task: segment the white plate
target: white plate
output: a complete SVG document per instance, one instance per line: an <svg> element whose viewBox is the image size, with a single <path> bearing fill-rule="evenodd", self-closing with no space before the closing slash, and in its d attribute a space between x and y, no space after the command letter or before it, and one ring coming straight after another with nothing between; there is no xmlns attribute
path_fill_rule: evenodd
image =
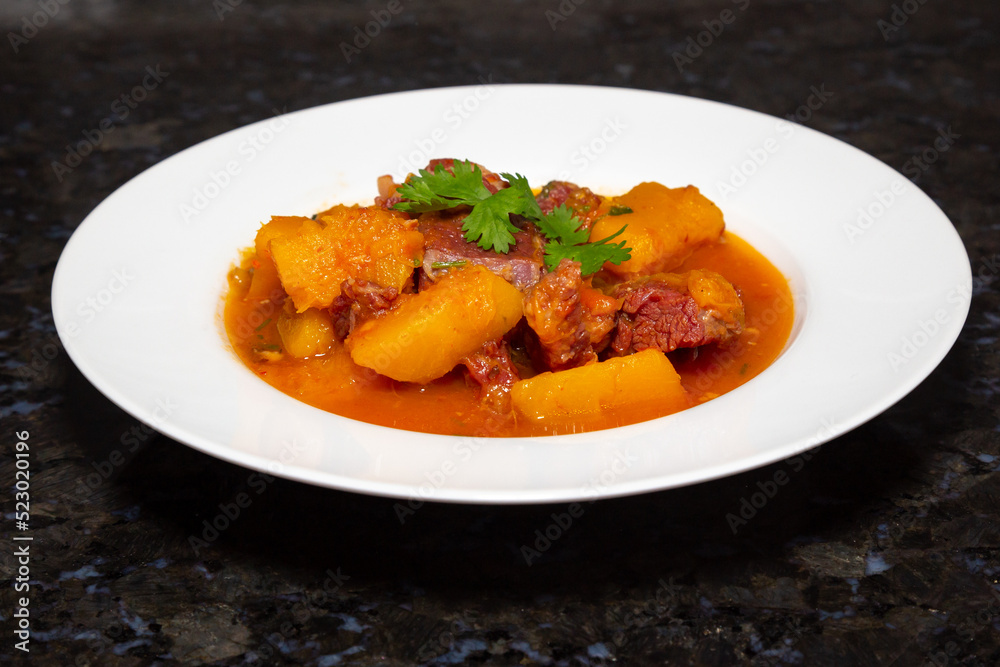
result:
<svg viewBox="0 0 1000 667"><path fill-rule="evenodd" d="M94 210L70 239L56 269L52 295L55 324L70 356L86 377L119 407L178 441L233 463L313 484L373 494L444 501L514 503L560 501L625 495L695 483L775 462L821 444L869 420L906 395L931 372L954 343L968 313L972 274L962 242L940 209L903 175L848 145L801 126L733 106L660 93L596 87L486 84L376 96L309 109L242 127L183 151L132 179ZM406 175L432 157L468 157L496 171L520 171L536 186L558 177L613 195L647 179L673 186L696 185L723 209L729 228L762 250L789 278L797 304L792 339L779 359L760 376L716 400L672 416L611 430L544 438L480 439L422 434L370 425L323 412L283 394L256 378L230 351L219 321L227 271L270 214L309 214L338 202L371 202L379 174Z"/></svg>

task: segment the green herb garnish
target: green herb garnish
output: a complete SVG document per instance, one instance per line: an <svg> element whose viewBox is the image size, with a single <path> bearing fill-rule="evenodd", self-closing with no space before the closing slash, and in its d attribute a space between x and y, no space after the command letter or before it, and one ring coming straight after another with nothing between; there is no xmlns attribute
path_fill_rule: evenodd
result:
<svg viewBox="0 0 1000 667"><path fill-rule="evenodd" d="M625 247L625 240L616 244L608 242L625 232L625 226L607 238L594 242L588 242L589 230L582 228L582 220L574 216L571 210L564 205L560 205L536 223L548 239L545 251L545 263L550 270L554 269L564 257L581 263L581 275L588 275L596 272L608 261L617 265L630 258L630 248Z"/></svg>
<svg viewBox="0 0 1000 667"><path fill-rule="evenodd" d="M271 322L271 318L267 318L269 319L264 320L260 325L255 328L255 331L259 331L263 329L265 327Z"/></svg>
<svg viewBox="0 0 1000 667"><path fill-rule="evenodd" d="M568 245L587 243L589 238L589 231L581 228L582 222L569 207L564 204L555 208L548 214L539 219L536 223L547 238Z"/></svg>
<svg viewBox="0 0 1000 667"><path fill-rule="evenodd" d="M607 261L617 264L630 259L630 250L623 241L616 244L607 242L623 233L624 227L611 236L596 242L588 242L590 232L582 227L583 221L563 204L548 214L543 214L525 177L519 174L500 174L511 186L491 194L482 181L482 172L479 166L467 161L454 161L451 173L439 163L433 171L419 169L419 175L410 179L396 190L403 199L392 208L413 214L470 205L472 210L462 223L466 241L475 242L483 249L505 254L516 241L513 235L520 229L510 221L510 214L519 215L536 223L547 239L545 264L553 270L564 257L580 262L584 276L596 272Z"/></svg>
<svg viewBox="0 0 1000 667"><path fill-rule="evenodd" d="M513 234L520 230L509 219L510 213L540 218L541 213L525 178L519 175L501 174L512 186L493 194L483 185L481 168L469 161L454 161L451 174L439 163L433 172L421 169L418 176L410 179L397 189L397 194L405 199L392 207L397 210L414 213L448 209L458 206L471 206L472 210L462 223L466 241L477 243L482 249L505 253L516 243Z"/></svg>
<svg viewBox="0 0 1000 667"><path fill-rule="evenodd" d="M630 207L624 206L620 206L616 205L611 207L609 211L609 215L614 216L629 214L633 213L633 211Z"/></svg>
<svg viewBox="0 0 1000 667"><path fill-rule="evenodd" d="M625 247L626 241L622 241L616 244L608 242L624 233L625 225L615 233L599 241L577 245L570 245L549 241L546 247L545 264L553 270L564 257L581 263L581 274L585 276L596 272L601 269L605 262L610 262L617 265L630 259L630 248Z"/></svg>
<svg viewBox="0 0 1000 667"><path fill-rule="evenodd" d="M431 262L431 269L438 269L458 268L466 266L467 260L453 260L455 261Z"/></svg>

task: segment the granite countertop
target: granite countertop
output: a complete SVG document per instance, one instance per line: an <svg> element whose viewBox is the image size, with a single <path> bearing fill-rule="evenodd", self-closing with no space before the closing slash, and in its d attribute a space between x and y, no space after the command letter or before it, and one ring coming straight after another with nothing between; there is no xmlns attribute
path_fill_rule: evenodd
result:
<svg viewBox="0 0 1000 667"><path fill-rule="evenodd" d="M405 665L419 664L994 665L1000 661L1000 306L997 164L1000 141L1000 5L990 0L806 2L796 0L465 2L278 3L267 0L196 0L161 4L130 0L22 0L0 5L4 42L0 57L0 323L4 574L0 658L56 665L220 664ZM262 478L158 435L114 406L79 374L54 335L49 293L55 262L71 233L97 204L137 173L199 141L273 114L376 93L478 82L482 76L495 82L562 82L634 87L716 100L799 121L849 143L907 174L945 211L966 245L976 277L968 321L952 352L921 386L881 416L810 453L808 460L781 463L687 488L593 503L529 566L520 550L566 506L493 507L427 504L401 522L394 501ZM16 441L25 431L30 448L30 531L15 531ZM745 522L733 526L726 518L780 471L790 480ZM253 500L217 535L205 530L241 493ZM19 597L29 596L30 655L18 649ZM379 16L387 24L357 52L343 46ZM16 589L24 546L30 546L26 593ZM953 138L945 151L928 153L942 132Z"/></svg>

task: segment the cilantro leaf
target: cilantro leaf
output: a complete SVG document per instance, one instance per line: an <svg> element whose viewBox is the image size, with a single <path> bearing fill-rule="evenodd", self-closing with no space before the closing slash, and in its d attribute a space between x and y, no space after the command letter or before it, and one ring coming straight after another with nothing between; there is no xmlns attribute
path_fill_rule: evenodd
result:
<svg viewBox="0 0 1000 667"><path fill-rule="evenodd" d="M442 164L437 164L432 172L421 168L418 176L409 179L397 189L397 194L404 199L393 206L397 210L414 213L448 209L462 205L473 205L490 197L491 193L483 183L481 170L478 165L467 161L454 161L451 174Z"/></svg>
<svg viewBox="0 0 1000 667"><path fill-rule="evenodd" d="M511 211L512 213L524 216L536 221L544 216L525 177L519 174L502 173L501 176L510 183L510 187L497 193L497 195L507 191L513 191L517 193L516 197L512 202L514 206Z"/></svg>
<svg viewBox="0 0 1000 667"><path fill-rule="evenodd" d="M581 273L585 276L596 272L608 261L618 264L629 259L631 248L625 248L626 240L616 244L608 242L625 232L624 226L613 235L596 242L588 242L589 230L583 227L583 221L575 215L572 209L563 204L537 220L537 224L548 239L545 251L545 263L550 270L554 270L564 257L581 263Z"/></svg>
<svg viewBox="0 0 1000 667"><path fill-rule="evenodd" d="M546 215L540 218L537 222L538 226L548 239L572 245L588 242L589 237L588 230L582 228L583 221L576 217L573 211L566 204L561 204Z"/></svg>
<svg viewBox="0 0 1000 667"><path fill-rule="evenodd" d="M461 161L455 160L452 166L452 175L440 164L436 165L434 186L437 193L443 196L469 201L487 199L492 194L484 184L482 171L478 165L470 161Z"/></svg>
<svg viewBox="0 0 1000 667"><path fill-rule="evenodd" d="M618 243L609 242L623 233L626 227L624 226L615 233L599 241L578 245L568 245L555 241L549 241L546 246L545 255L545 263L550 270L554 270L561 259L567 258L581 263L581 274L585 276L597 272L607 262L619 264L630 259L631 248L625 247L626 241L622 241Z"/></svg>
<svg viewBox="0 0 1000 667"><path fill-rule="evenodd" d="M509 217L512 207L517 205L519 193L510 189L505 189L476 204L469 215L464 219L462 228L467 241L475 242L482 248L487 250L492 249L501 253L506 253L511 245L515 244L513 233L521 230L511 222Z"/></svg>
<svg viewBox="0 0 1000 667"><path fill-rule="evenodd" d="M472 211L462 222L466 240L477 243L483 249L492 249L501 253L507 253L510 246L516 244L513 234L521 230L510 221L510 214L516 214L530 218L541 217L542 213L526 180L522 175L505 173L500 175L509 182L510 187L502 189L475 205Z"/></svg>
<svg viewBox="0 0 1000 667"><path fill-rule="evenodd" d="M403 200L394 205L394 209L411 213L420 213L469 205L473 210L464 218L462 227L465 239L486 250L507 253L516 242L514 234L520 230L510 219L511 214L522 216L536 223L546 238L545 264L553 270L563 257L581 262L583 276L598 271L606 261L618 264L629 259L631 248L625 248L626 241L608 243L624 232L625 227L605 239L589 243L589 232L571 208L563 204L544 214L538 204L526 178L519 174L501 173L510 186L493 194L484 184L481 168L473 162L455 160L450 172L440 163L431 171L423 169L396 190ZM624 207L612 211L613 215L632 212Z"/></svg>
<svg viewBox="0 0 1000 667"><path fill-rule="evenodd" d="M506 253L515 242L513 234L519 230L508 218L511 213L530 216L541 213L525 178L520 175L501 174L512 186L492 194L484 184L481 168L470 161L454 161L451 173L440 163L431 171L421 169L418 176L411 178L396 190L403 199L392 208L413 214L447 209L459 206L471 206L472 210L462 223L466 241L475 242L483 249Z"/></svg>

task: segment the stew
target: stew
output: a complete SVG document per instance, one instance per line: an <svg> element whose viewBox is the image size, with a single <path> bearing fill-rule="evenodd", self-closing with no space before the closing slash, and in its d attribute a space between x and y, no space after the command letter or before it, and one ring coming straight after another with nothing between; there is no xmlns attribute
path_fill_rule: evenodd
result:
<svg viewBox="0 0 1000 667"><path fill-rule="evenodd" d="M379 194L370 206L336 206L311 217L276 216L263 226L230 275L224 316L226 332L238 357L261 379L303 402L349 418L407 430L478 437L551 435L611 428L667 415L706 402L754 378L778 357L789 336L795 313L787 280L763 255L725 228L722 212L694 187L672 188L645 182L619 197L604 197L576 184L555 181L535 192L518 174L496 174L470 162L438 159L402 183L380 177Z"/></svg>

